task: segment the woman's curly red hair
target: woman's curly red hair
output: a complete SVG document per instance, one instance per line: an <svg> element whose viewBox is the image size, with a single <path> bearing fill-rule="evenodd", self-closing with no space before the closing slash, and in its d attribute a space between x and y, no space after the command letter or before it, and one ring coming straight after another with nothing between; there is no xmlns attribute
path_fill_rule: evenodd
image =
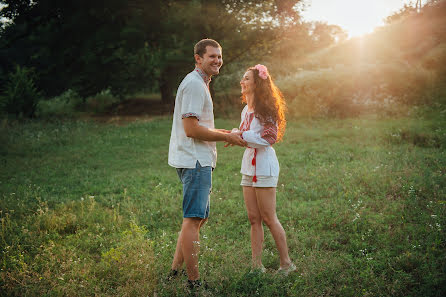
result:
<svg viewBox="0 0 446 297"><path fill-rule="evenodd" d="M246 70L248 71L252 71L255 85L253 107L255 116L264 124L272 124L277 123L278 129L277 141L280 141L283 137L286 126L286 120L285 116L286 104L282 93L274 83L269 72L266 79L262 79L259 75L259 71L255 67L251 67ZM242 96L243 103L247 103L245 96Z"/></svg>

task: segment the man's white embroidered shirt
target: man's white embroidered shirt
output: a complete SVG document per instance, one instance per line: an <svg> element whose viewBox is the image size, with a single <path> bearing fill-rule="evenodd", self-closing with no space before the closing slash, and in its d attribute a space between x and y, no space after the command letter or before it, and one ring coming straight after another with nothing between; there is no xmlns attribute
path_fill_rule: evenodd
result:
<svg viewBox="0 0 446 297"><path fill-rule="evenodd" d="M173 167L178 168L195 168L197 159L202 166L211 166L215 169L217 157L216 142L204 141L192 138L186 136L183 124L182 119L186 117L195 117L199 120L199 124L210 129L214 128L213 102L207 85L196 69L184 78L179 87L176 96L169 150L168 164Z"/></svg>

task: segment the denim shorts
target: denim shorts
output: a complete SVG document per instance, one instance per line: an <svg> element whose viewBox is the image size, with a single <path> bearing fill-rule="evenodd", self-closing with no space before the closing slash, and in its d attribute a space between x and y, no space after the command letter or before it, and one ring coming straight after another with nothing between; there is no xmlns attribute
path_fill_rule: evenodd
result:
<svg viewBox="0 0 446 297"><path fill-rule="evenodd" d="M177 173L183 185L183 218L201 218L203 219L208 218L210 207L210 195L212 184L212 167L208 166L202 167L197 160L196 168L192 169L188 168L177 168Z"/></svg>

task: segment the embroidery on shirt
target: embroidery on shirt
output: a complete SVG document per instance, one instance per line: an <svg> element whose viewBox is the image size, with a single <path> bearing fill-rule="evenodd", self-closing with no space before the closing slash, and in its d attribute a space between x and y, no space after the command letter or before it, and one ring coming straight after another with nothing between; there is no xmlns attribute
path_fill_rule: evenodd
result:
<svg viewBox="0 0 446 297"><path fill-rule="evenodd" d="M240 131L245 132L243 131L248 131L250 127L250 125L254 117L254 113L248 113L248 111L245 115L245 118L239 128Z"/></svg>
<svg viewBox="0 0 446 297"><path fill-rule="evenodd" d="M199 120L200 118L198 114L196 113L189 112L189 113L182 114L182 119L190 117L195 117Z"/></svg>
<svg viewBox="0 0 446 297"><path fill-rule="evenodd" d="M261 135L261 137L267 141L268 143L272 145L273 144L277 141L277 133L278 133L276 124L269 123L264 126L264 129Z"/></svg>
<svg viewBox="0 0 446 297"><path fill-rule="evenodd" d="M195 70L202 78L208 87L209 87L209 84L211 80L211 77L205 74L201 69L197 68L195 68Z"/></svg>

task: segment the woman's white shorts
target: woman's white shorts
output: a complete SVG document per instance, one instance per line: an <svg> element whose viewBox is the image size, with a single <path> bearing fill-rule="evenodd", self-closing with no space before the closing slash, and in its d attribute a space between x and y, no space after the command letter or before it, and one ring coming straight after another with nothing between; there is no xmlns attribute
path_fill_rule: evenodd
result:
<svg viewBox="0 0 446 297"><path fill-rule="evenodd" d="M278 177L274 176L257 176L257 182L253 182L253 176L250 176L242 174L241 186L260 187L277 187L278 179Z"/></svg>

